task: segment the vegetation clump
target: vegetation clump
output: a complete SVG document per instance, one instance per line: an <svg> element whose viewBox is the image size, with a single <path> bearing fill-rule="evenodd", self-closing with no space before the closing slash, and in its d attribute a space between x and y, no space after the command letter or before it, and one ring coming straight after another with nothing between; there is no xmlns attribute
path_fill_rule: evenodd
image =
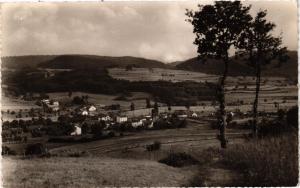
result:
<svg viewBox="0 0 300 188"><path fill-rule="evenodd" d="M175 167L181 167L190 165L194 165L199 163L199 161L194 158L190 155L184 152L179 152L181 153L170 153L166 158L159 160L160 163L164 163L164 164Z"/></svg>
<svg viewBox="0 0 300 188"><path fill-rule="evenodd" d="M155 151L160 149L161 147L161 143L158 141L156 141L152 144L150 144L146 146L147 151Z"/></svg>

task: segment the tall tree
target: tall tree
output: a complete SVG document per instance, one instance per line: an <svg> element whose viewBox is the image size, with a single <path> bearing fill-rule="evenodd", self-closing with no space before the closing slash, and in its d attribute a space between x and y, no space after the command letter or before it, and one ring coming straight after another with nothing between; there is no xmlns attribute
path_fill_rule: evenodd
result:
<svg viewBox="0 0 300 188"><path fill-rule="evenodd" d="M237 45L239 49L236 54L245 58L247 63L255 69L256 81L255 98L253 104L253 134L257 137L258 129L257 123L258 121L258 102L261 83L261 76L262 66L269 64L273 60L277 59L280 66L282 62L288 61L288 59L286 47L282 47L282 38L273 36L272 32L276 26L274 23L267 21L266 17L268 12L265 10L260 10L255 17L251 22L243 31L238 41Z"/></svg>
<svg viewBox="0 0 300 188"><path fill-rule="evenodd" d="M250 6L244 6L238 1L230 2L232 1L218 1L213 5L198 5L199 11L187 10L186 16L190 17L186 20L194 26L193 32L196 34L196 38L194 42L198 47L198 57L204 60L207 58L213 58L220 59L224 64L224 70L222 75L219 80L219 85L216 92L219 103L219 111L218 122L219 122L221 147L226 148L227 141L225 136L226 122L225 99L225 82L228 74L229 54L230 48L235 47L238 38L242 31L251 20L249 13Z"/></svg>
<svg viewBox="0 0 300 188"><path fill-rule="evenodd" d="M154 106L154 110L153 108L155 115L158 115L159 109L158 103L155 101Z"/></svg>
<svg viewBox="0 0 300 188"><path fill-rule="evenodd" d="M134 111L135 109L135 104L132 102L130 106L131 111Z"/></svg>
<svg viewBox="0 0 300 188"><path fill-rule="evenodd" d="M151 106L150 99L148 98L146 98L146 108L151 108Z"/></svg>

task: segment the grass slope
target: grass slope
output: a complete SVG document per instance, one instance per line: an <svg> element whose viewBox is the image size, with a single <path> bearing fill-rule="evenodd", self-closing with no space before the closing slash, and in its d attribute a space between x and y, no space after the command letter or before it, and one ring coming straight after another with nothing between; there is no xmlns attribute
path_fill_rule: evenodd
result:
<svg viewBox="0 0 300 188"><path fill-rule="evenodd" d="M91 187L116 186L179 186L189 181L187 175L183 173L180 169L168 166L154 161L140 160L111 159L107 158L93 158L89 157L75 158L61 158L55 157L51 158L25 160L8 158L4 158L2 162L3 173L3 177L4 187L28 187L32 188L39 187Z"/></svg>
<svg viewBox="0 0 300 188"><path fill-rule="evenodd" d="M263 68L262 74L265 76L279 76L293 78L297 78L298 57L296 51L289 51L288 54L290 58L288 61L280 66L278 66L278 62L275 61L268 65ZM210 74L215 74L219 75L223 73L224 69L224 66L222 62L217 60L209 59L205 62L201 62L198 58L193 58L182 62L182 63L176 65L176 68L184 70L196 71L205 73ZM243 76L254 75L254 69L246 65L245 61L240 59L232 58L232 63L229 64L229 75L234 76Z"/></svg>

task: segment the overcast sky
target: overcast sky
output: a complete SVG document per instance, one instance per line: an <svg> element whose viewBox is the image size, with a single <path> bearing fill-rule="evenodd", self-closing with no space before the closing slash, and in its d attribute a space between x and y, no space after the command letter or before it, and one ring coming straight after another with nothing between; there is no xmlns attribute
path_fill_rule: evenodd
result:
<svg viewBox="0 0 300 188"><path fill-rule="evenodd" d="M2 8L3 48L2 56L23 55L41 55L64 54L87 54L111 56L135 56L149 58L167 62L184 60L196 56L196 47L193 43L195 35L192 32L192 25L185 21L185 8L197 10L197 4L208 3L201 1L191 1L187 2L114 2L92 3L14 3L4 4ZM282 31L284 44L291 50L297 50L297 5L296 1L277 2L273 1L257 2L253 1L246 4L252 4L252 12L253 14L260 9L267 9L269 19L276 23L277 27L275 33L278 34Z"/></svg>

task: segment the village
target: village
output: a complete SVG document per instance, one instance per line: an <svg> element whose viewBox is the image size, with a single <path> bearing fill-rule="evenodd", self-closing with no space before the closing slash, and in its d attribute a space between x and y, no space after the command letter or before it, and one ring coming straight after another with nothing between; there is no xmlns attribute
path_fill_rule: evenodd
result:
<svg viewBox="0 0 300 188"><path fill-rule="evenodd" d="M17 112L12 110L2 111L3 130L2 135L4 143L27 143L31 140L36 142L36 138L41 137L46 137L50 140L54 138L59 138L82 137L87 136L87 135L95 137L101 135L101 137L116 135L116 132L123 136L123 132L129 131L150 130L186 127L186 118L197 118L198 114L186 108L185 110L172 110L171 106L167 107L162 111L163 107L159 106L157 102L147 108L135 110L134 103L131 103L129 112L120 110L120 105L114 104L107 106L99 104L93 104L88 101L88 96L83 96L81 97L75 96L70 104L66 104L47 98L37 99L35 103L38 108L25 109L21 109ZM4 118L11 117L10 121ZM137 112L143 110L142 114ZM148 100L145 100L145 107L146 104Z"/></svg>

